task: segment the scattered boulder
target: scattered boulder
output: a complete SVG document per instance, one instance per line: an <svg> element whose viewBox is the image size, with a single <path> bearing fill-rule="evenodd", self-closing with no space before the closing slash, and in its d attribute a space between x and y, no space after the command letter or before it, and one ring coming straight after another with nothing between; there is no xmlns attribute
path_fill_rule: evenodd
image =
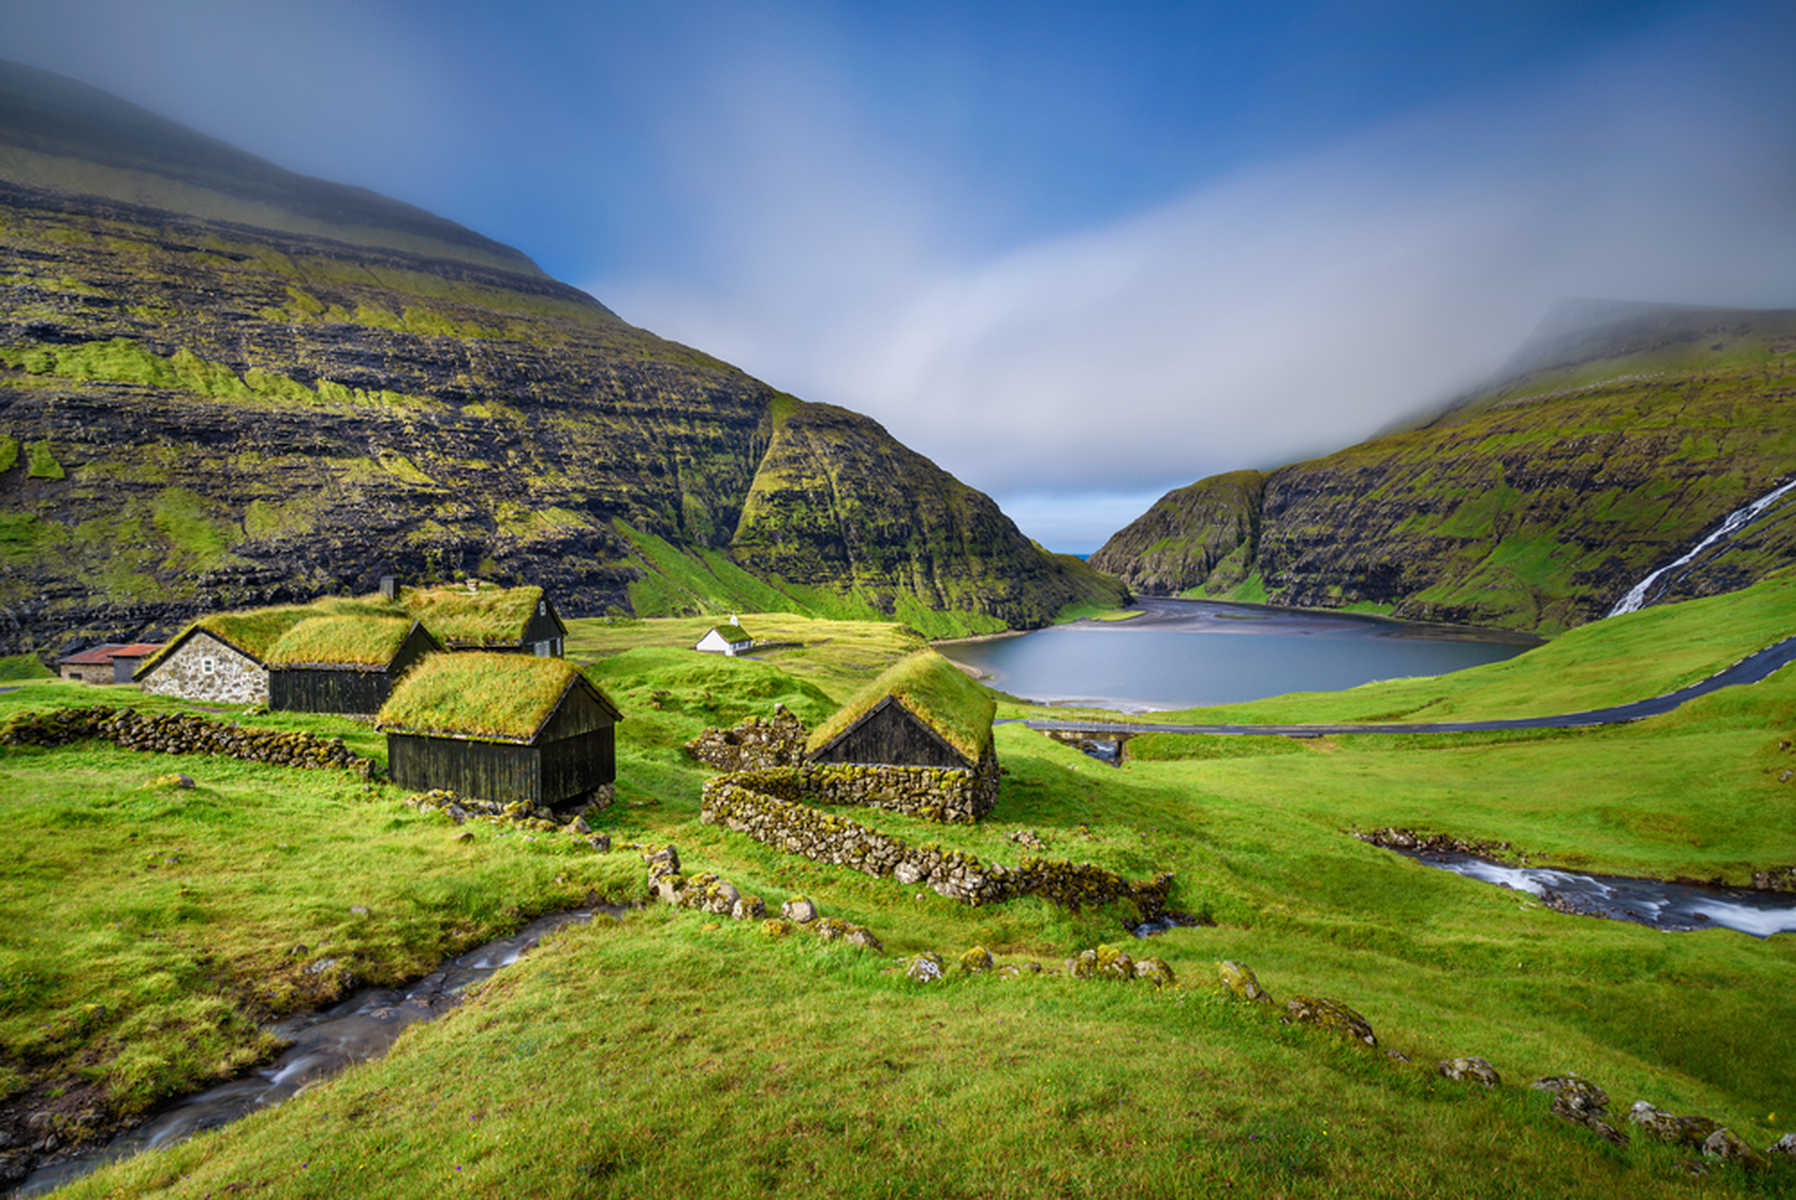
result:
<svg viewBox="0 0 1796 1200"><path fill-rule="evenodd" d="M860 949L877 953L883 953L883 945L871 930L861 926L853 926L845 936L844 940Z"/></svg>
<svg viewBox="0 0 1796 1200"><path fill-rule="evenodd" d="M675 845L669 844L661 848L643 855L643 860L648 866L648 872L651 878L661 874L678 874L681 870L681 861Z"/></svg>
<svg viewBox="0 0 1796 1200"><path fill-rule="evenodd" d="M737 921L764 918L766 914L765 903L760 897L749 896L738 899L731 907L730 916Z"/></svg>
<svg viewBox="0 0 1796 1200"><path fill-rule="evenodd" d="M349 907L348 911L352 916L367 917L371 916L371 912L370 908L364 905L356 904Z"/></svg>
<svg viewBox="0 0 1796 1200"><path fill-rule="evenodd" d="M1405 1052L1394 1048L1387 1048L1384 1052L1386 1058L1392 1061L1407 1064L1414 1062L1411 1056Z"/></svg>
<svg viewBox="0 0 1796 1200"><path fill-rule="evenodd" d="M171 773L158 776L152 781L152 785L161 788L184 789L190 789L196 786L194 779L183 773Z"/></svg>
<svg viewBox="0 0 1796 1200"><path fill-rule="evenodd" d="M467 843L474 841L474 834L470 831L466 830L462 830L452 835L451 841L459 843Z"/></svg>
<svg viewBox="0 0 1796 1200"><path fill-rule="evenodd" d="M1045 848L1045 843L1036 830L1030 829L1018 829L1008 832L1005 836L1007 840L1027 848L1036 849Z"/></svg>
<svg viewBox="0 0 1796 1200"><path fill-rule="evenodd" d="M1767 1150L1767 1154L1784 1157L1796 1162L1796 1132L1785 1133L1785 1134Z"/></svg>
<svg viewBox="0 0 1796 1200"><path fill-rule="evenodd" d="M996 976L1001 979L1016 979L1026 974L1033 975L1039 975L1043 973L1043 966L1038 962L1032 960L1019 963L1007 963L997 967Z"/></svg>
<svg viewBox="0 0 1796 1200"><path fill-rule="evenodd" d="M961 970L968 973L982 973L991 971L994 965L992 956L984 946L974 946L960 956L959 965Z"/></svg>
<svg viewBox="0 0 1796 1200"><path fill-rule="evenodd" d="M1157 957L1149 957L1134 961L1134 978L1150 981L1157 987L1173 986L1175 978L1172 968L1164 960Z"/></svg>
<svg viewBox="0 0 1796 1200"><path fill-rule="evenodd" d="M771 938L783 938L791 932L793 926L787 920L775 918L763 921L761 928L762 933Z"/></svg>
<svg viewBox="0 0 1796 1200"><path fill-rule="evenodd" d="M905 977L918 983L925 984L941 980L945 974L942 960L938 954L926 952L913 959L905 970Z"/></svg>
<svg viewBox="0 0 1796 1200"><path fill-rule="evenodd" d="M808 898L800 896L790 899L781 905L781 913L786 919L798 924L807 924L818 919L817 906Z"/></svg>
<svg viewBox="0 0 1796 1200"><path fill-rule="evenodd" d="M1599 1086L1576 1075L1539 1077L1530 1084L1531 1088L1553 1093L1550 1111L1553 1115L1571 1123L1582 1125L1615 1145L1625 1145L1628 1139L1626 1134L1607 1121L1608 1094Z"/></svg>
<svg viewBox="0 0 1796 1200"><path fill-rule="evenodd" d="M1219 977L1226 988L1234 995L1245 1000L1267 1004L1271 1003L1271 997L1261 987L1253 971L1244 964L1225 960L1218 964Z"/></svg>
<svg viewBox="0 0 1796 1200"><path fill-rule="evenodd" d="M1378 1040L1366 1018L1342 1002L1328 997L1312 997L1299 995L1288 1000L1285 1005L1288 1019L1302 1023L1315 1024L1375 1048Z"/></svg>
<svg viewBox="0 0 1796 1200"><path fill-rule="evenodd" d="M847 921L838 918L824 917L810 923L810 927L817 936L823 940L832 941L844 938L854 927Z"/></svg>
<svg viewBox="0 0 1796 1200"><path fill-rule="evenodd" d="M1767 1160L1742 1139L1725 1127L1719 1127L1712 1132L1702 1141L1701 1150L1705 1157L1738 1163L1744 1168L1750 1170L1763 1169L1767 1164Z"/></svg>
<svg viewBox="0 0 1796 1200"><path fill-rule="evenodd" d="M608 853L612 848L612 838L607 834L593 834L586 838L586 843L599 853Z"/></svg>
<svg viewBox="0 0 1796 1200"><path fill-rule="evenodd" d="M1500 1075L1490 1063L1481 1057L1470 1056L1442 1060L1438 1066L1438 1073L1448 1079L1478 1083L1487 1088L1495 1088L1501 1084Z"/></svg>
<svg viewBox="0 0 1796 1200"><path fill-rule="evenodd" d="M1657 1139L1668 1143L1699 1146L1714 1132L1721 1127L1717 1121L1698 1115L1677 1116L1644 1101L1638 1101L1631 1107L1627 1120Z"/></svg>

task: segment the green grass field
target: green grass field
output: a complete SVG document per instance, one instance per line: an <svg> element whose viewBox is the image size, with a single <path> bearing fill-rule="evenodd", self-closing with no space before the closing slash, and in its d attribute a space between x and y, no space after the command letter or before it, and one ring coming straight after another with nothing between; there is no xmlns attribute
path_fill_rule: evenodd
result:
<svg viewBox="0 0 1796 1200"><path fill-rule="evenodd" d="M988 946L1001 962L1058 962L1083 946L1127 940L1122 906L1071 913L1034 899L974 910L913 888L796 859L696 819L704 771L679 748L694 732L784 703L811 724L918 640L893 626L742 614L757 639L801 642L755 661L692 654L704 621L575 622L569 649L620 704L618 803L593 821L617 841L674 841L691 870L715 870L772 906L796 893L879 934L883 955L658 906L558 935L447 1018L406 1032L391 1055L236 1125L104 1171L67 1189L70 1196L807 1195L874 1196L1159 1195L1236 1191L1278 1196L1796 1195L1796 1170L1687 1178L1678 1152L1638 1138L1620 1150L1551 1117L1533 1076L1574 1070L1606 1086L1617 1114L1636 1099L1717 1118L1761 1148L1795 1125L1796 936L1758 940L1723 929L1684 935L1554 912L1527 897L1422 866L1354 839L1351 830L1392 825L1508 842L1543 859L1622 873L1727 877L1796 862L1796 754L1796 670L1624 728L1500 736L1139 740L1148 753L1118 771L1015 725L995 731L1006 775L997 809L980 827L937 827L883 813L871 824L1015 863L1008 830L1034 829L1051 857L1091 861L1133 876L1176 871L1175 906L1214 921L1153 939L1181 986L961 975L923 989L891 971L910 954ZM148 1100L259 1053L257 981L291 979L293 944L338 946L364 978L403 978L456 947L593 888L615 894L641 887L635 855L579 853L482 825L472 845L451 844L448 821L402 807L397 789L316 773L76 747L0 753L0 832L10 847L0 977L40 973L61 983L0 992L0 1031L9 1064L48 1027L63 1034L70 1082ZM1757 647L1793 610L1786 580L1593 627L1518 658L1493 678L1388 684L1488 712L1506 695L1544 706L1705 675ZM1279 1001L1299 992L1339 997L1361 1011L1406 1065L1221 996L1213 984L1218 958L1247 961ZM128 694L43 681L0 696L0 712ZM1435 1060L1464 1053L1488 1057L1507 1085L1490 1094L1433 1075ZM88 1062L74 1048L123 1044L127 1019L138 1059ZM1335 716L1333 697L1261 702L1282 712ZM170 769L195 775L193 792L142 786ZM281 719L374 742L347 722Z"/></svg>

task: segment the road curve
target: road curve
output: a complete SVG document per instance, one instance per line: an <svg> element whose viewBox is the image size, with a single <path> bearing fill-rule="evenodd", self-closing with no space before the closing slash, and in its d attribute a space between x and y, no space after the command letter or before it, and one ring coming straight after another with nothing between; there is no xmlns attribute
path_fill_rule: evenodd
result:
<svg viewBox="0 0 1796 1200"><path fill-rule="evenodd" d="M1584 727L1623 723L1666 713L1697 697L1725 688L1755 683L1796 660L1796 635L1770 646L1701 681L1666 694L1621 705L1564 714L1493 720L1421 723L1261 724L1192 724L1010 719L996 723L1021 723L1034 730L1102 734L1162 732L1225 735L1275 735L1301 737L1340 734L1453 733Z"/></svg>

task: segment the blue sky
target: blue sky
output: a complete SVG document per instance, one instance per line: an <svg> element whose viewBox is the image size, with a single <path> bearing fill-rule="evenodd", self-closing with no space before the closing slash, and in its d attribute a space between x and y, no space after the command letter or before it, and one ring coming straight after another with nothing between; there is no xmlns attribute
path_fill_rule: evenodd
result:
<svg viewBox="0 0 1796 1200"><path fill-rule="evenodd" d="M3 0L0 53L85 79L289 166L402 197L513 244L639 324L701 347L807 398L860 409L1000 503L1029 532L1056 548L1089 550L1167 488L1222 469L1271 465L1348 443L1493 371L1559 297L1590 296L1738 304L1796 304L1795 16L1787 3L951 4L292 4Z"/></svg>

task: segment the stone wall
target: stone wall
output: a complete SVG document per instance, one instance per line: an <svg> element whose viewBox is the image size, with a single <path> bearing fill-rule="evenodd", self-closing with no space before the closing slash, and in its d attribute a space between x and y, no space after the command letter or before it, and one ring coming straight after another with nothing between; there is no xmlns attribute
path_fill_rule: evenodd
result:
<svg viewBox="0 0 1796 1200"><path fill-rule="evenodd" d="M326 738L304 732L249 728L188 713L141 714L132 709L97 706L13 714L0 728L0 745L57 746L88 739L108 740L124 748L138 751L177 754L218 754L271 765L310 768L343 768L370 779L377 764L348 750L340 738Z"/></svg>
<svg viewBox="0 0 1796 1200"><path fill-rule="evenodd" d="M262 665L203 631L197 631L142 679L142 688L147 692L198 701L246 705L267 704L269 699L268 673Z"/></svg>
<svg viewBox="0 0 1796 1200"><path fill-rule="evenodd" d="M749 716L731 729L708 728L687 743L686 748L696 759L719 770L732 772L795 765L802 760L807 731L802 722L783 705L776 703L772 718Z"/></svg>
<svg viewBox="0 0 1796 1200"><path fill-rule="evenodd" d="M987 755L976 772L964 769L828 763L736 771L728 778L740 786L790 801L803 800L829 806L866 806L942 823L971 824L988 814L996 800L998 775L995 757Z"/></svg>
<svg viewBox="0 0 1796 1200"><path fill-rule="evenodd" d="M1030 858L1014 868L986 862L967 852L931 845L917 847L854 821L754 788L746 779L776 773L775 783L784 786L801 775L797 771L783 774L771 772L719 776L707 782L702 796L701 823L717 824L785 852L910 884L922 884L945 896L976 907L1032 894L1073 909L1127 898L1136 902L1143 920L1152 920L1163 913L1173 877L1164 873L1145 885L1134 885L1121 876L1088 863L1078 864Z"/></svg>

